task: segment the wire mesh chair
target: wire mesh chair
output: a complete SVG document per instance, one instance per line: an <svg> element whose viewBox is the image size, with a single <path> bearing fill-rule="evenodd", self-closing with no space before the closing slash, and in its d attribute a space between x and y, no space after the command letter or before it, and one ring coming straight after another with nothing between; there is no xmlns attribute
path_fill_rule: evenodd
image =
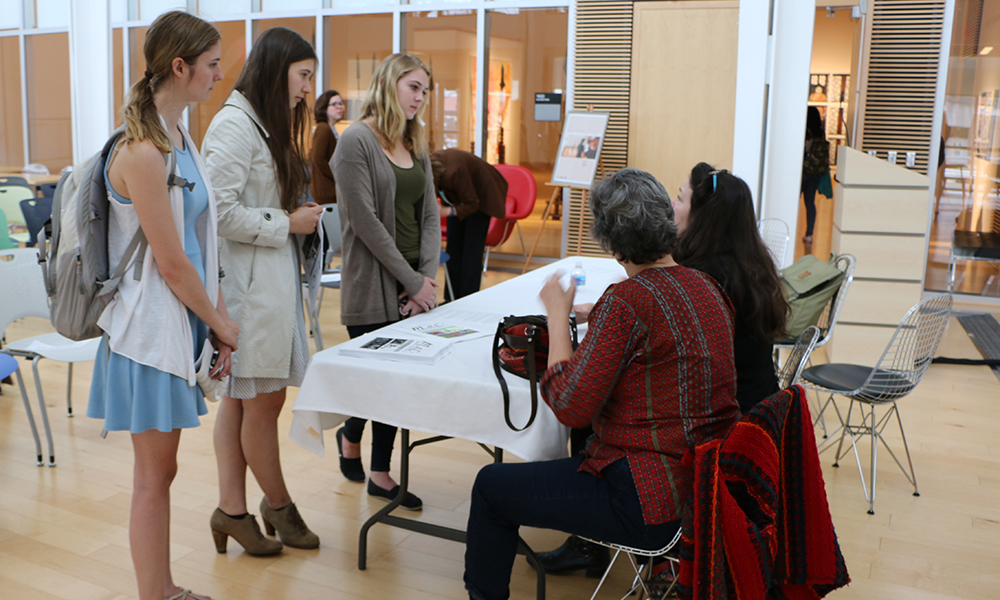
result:
<svg viewBox="0 0 1000 600"><path fill-rule="evenodd" d="M832 263L845 274L839 288L821 314L817 322L820 335L813 349L824 346L831 339L852 282L857 260L852 254L837 254ZM843 424L843 418L835 402L830 398L825 402L821 404L819 394L814 391L814 397L816 404L816 415L814 419L814 425L818 424L823 429L823 437L827 438L829 434L825 423L824 414L828 406L832 406L837 415L839 423ZM774 345L775 357L780 349L792 350L795 344L795 340L789 339L778 339ZM811 353L807 365L812 366Z"/></svg>
<svg viewBox="0 0 1000 600"><path fill-rule="evenodd" d="M619 556L623 553L627 555L635 574L631 588L620 599L624 600L641 590L636 600L663 598L668 598L676 585L676 566L679 562L679 558L671 553L681 538L682 532L679 528L673 539L664 547L657 550L646 550L581 537L581 539L609 548L615 551L608 566L605 570L592 595L590 600L594 600ZM667 590L654 596L651 586L651 581L654 558L662 557L669 561L674 577ZM646 557L647 561L643 565L637 561L635 557Z"/></svg>
<svg viewBox="0 0 1000 600"><path fill-rule="evenodd" d="M951 310L952 296L946 293L925 298L909 310L897 327L875 368L849 364L827 364L807 368L802 375L803 386L828 394L845 396L851 400L836 451L834 466L839 466L845 436L849 435L861 478L864 494L869 503L868 514L874 514L874 509L878 441L884 446L914 488L913 496L919 496L917 481L896 402L911 392L919 383L930 364L945 330ZM898 425L909 467L909 473L883 438L882 433L893 415ZM857 447L857 438L866 435L871 438L870 474L867 486ZM851 424L851 418L856 405L861 418L861 424ZM878 406L887 406L888 410L879 418L875 417Z"/></svg>
<svg viewBox="0 0 1000 600"><path fill-rule="evenodd" d="M779 270L783 267L789 241L789 229L786 223L779 219L769 218L758 221L758 227L761 237L769 251L776 266Z"/></svg>
<svg viewBox="0 0 1000 600"><path fill-rule="evenodd" d="M816 326L809 326L799 336L778 375L779 389L786 389L798 383L801 374L819 338L820 332Z"/></svg>

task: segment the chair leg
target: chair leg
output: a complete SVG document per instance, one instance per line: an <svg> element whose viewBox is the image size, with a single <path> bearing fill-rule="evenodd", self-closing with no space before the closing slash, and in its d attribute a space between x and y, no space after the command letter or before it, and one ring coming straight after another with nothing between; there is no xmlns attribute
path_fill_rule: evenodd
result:
<svg viewBox="0 0 1000 600"><path fill-rule="evenodd" d="M515 224L519 237L520 243L522 247L522 255L527 259L528 255L526 245L525 245L521 229L519 225L519 220Z"/></svg>
<svg viewBox="0 0 1000 600"><path fill-rule="evenodd" d="M55 467L56 463L54 457L54 444L49 422L39 375L38 370L38 363L41 358L40 356L35 356L32 361L32 365L33 373L43 425L47 440L49 455L48 467Z"/></svg>
<svg viewBox="0 0 1000 600"><path fill-rule="evenodd" d="M850 421L854 403L852 398L849 408L846 420L845 419L844 424L835 455L835 462L833 463L833 467L839 467L839 461L842 456L841 451L845 435L848 433L850 426ZM853 443L853 434L852 436L852 445Z"/></svg>
<svg viewBox="0 0 1000 600"><path fill-rule="evenodd" d="M67 414L68 418L72 418L74 416L73 412L72 403L72 387L73 367L73 363L67 363L68 367L67 384Z"/></svg>
<svg viewBox="0 0 1000 600"><path fill-rule="evenodd" d="M484 276L487 271L490 252L490 248L488 245L485 249L485 254L483 266L483 272Z"/></svg>
<svg viewBox="0 0 1000 600"><path fill-rule="evenodd" d="M444 269L446 285L445 290L445 297L446 301L455 301L455 296L449 272L446 263Z"/></svg>
<svg viewBox="0 0 1000 600"><path fill-rule="evenodd" d="M14 372L17 379L27 416L29 424L34 440L37 459L36 466L44 466L42 450L40 439L33 414L20 369Z"/></svg>
<svg viewBox="0 0 1000 600"><path fill-rule="evenodd" d="M868 515L874 515L873 509L876 491L877 459L878 441L876 438L877 433L875 421L875 406L870 407L871 423L871 427L869 433L871 437L870 477L870 489L869 506Z"/></svg>
<svg viewBox="0 0 1000 600"><path fill-rule="evenodd" d="M620 553L621 553L621 549L618 549L612 557L609 564L597 585L590 599L590 600L594 600L611 570Z"/></svg>
<svg viewBox="0 0 1000 600"><path fill-rule="evenodd" d="M908 445L906 440L904 431L899 414L898 408L894 402L893 405L893 410L895 413L897 421L900 431L912 478L911 483L913 484L914 490L913 495L918 497L920 496L915 475L915 471L913 466L911 457L908 449Z"/></svg>

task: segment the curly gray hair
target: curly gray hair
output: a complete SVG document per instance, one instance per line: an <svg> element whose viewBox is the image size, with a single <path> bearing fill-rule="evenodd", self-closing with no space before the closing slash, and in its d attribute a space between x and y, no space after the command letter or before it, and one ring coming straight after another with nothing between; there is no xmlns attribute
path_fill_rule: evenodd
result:
<svg viewBox="0 0 1000 600"><path fill-rule="evenodd" d="M677 237L677 226L674 220L674 212L668 192L656 178L644 171L630 167L621 170L596 184L590 191L590 207L594 220L591 233L604 249L621 260L637 264L646 264L654 262L673 251Z"/></svg>

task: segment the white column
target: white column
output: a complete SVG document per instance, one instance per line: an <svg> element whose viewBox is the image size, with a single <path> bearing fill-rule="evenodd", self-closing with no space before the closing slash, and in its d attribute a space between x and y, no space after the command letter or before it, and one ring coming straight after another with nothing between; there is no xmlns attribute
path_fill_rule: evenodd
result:
<svg viewBox="0 0 1000 600"><path fill-rule="evenodd" d="M745 180L752 192L756 210L760 213L760 197L762 180L766 106L768 89L768 72L771 38L769 34L769 0L741 0L739 7L739 20L736 89L733 147L733 173Z"/></svg>
<svg viewBox="0 0 1000 600"><path fill-rule="evenodd" d="M763 176L761 189L760 218L776 218L786 221L794 238L798 219L805 126L815 13L815 3L798 0L775 0L768 71L770 76L763 161ZM786 253L786 264L791 262L792 253Z"/></svg>
<svg viewBox="0 0 1000 600"><path fill-rule="evenodd" d="M113 129L112 56L112 37L109 0L71 0L69 36L71 91L71 107L73 138L73 160L75 164L101 150Z"/></svg>

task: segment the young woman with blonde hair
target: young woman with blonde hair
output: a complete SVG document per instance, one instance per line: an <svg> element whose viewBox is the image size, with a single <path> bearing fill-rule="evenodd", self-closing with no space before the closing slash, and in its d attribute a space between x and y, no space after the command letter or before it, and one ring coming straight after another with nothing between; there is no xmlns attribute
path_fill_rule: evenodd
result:
<svg viewBox="0 0 1000 600"><path fill-rule="evenodd" d="M220 503L209 521L218 552L226 552L228 536L237 540L249 554L275 554L285 545L308 549L318 547L320 538L307 527L289 495L280 465L277 421L284 404L286 387L300 385L309 357L301 293L298 234L305 236L315 231L323 208L314 203L303 203L308 186L308 168L302 145L309 117L304 98L312 92L310 82L316 68L316 53L299 33L280 27L267 30L256 40L233 91L207 130L202 148L217 198L222 264L227 274L222 286L233 316L241 327L240 351L233 354L233 376L221 401L214 432L220 485ZM248 466L265 494L258 507L267 532L278 536L281 542L264 537L246 504L246 476Z"/></svg>
<svg viewBox="0 0 1000 600"><path fill-rule="evenodd" d="M207 101L215 84L222 79L220 34L212 25L184 12L167 12L156 19L148 30L143 50L148 70L133 87L124 108L125 130L106 167L106 185L111 201L108 244L110 264L118 264L138 227L145 235L153 258L135 262L98 322L105 332L95 364L87 416L104 419L106 431L127 430L132 434L135 461L129 535L140 600L206 598L176 586L171 578L169 552L170 486L177 469L177 452L181 428L196 427L207 408L195 380L195 362L208 336L219 353L214 375L217 379L230 373L230 351L237 349L238 325L229 319L220 293L216 214L212 188L198 152L179 119L190 103ZM174 173L191 186L167 185L165 155L173 153L177 161ZM141 269L141 277L132 277L133 269Z"/></svg>
<svg viewBox="0 0 1000 600"><path fill-rule="evenodd" d="M332 160L342 229L343 255L341 290L341 319L352 339L397 321L402 317L431 310L436 306L436 279L440 255L440 220L424 128L421 117L430 87L431 71L419 58L406 54L393 54L381 62L371 82L360 119L342 134ZM369 496L389 500L398 496L398 486L388 473L396 427L373 421L371 475L367 489ZM360 482L366 480L359 453L365 420L351 417L336 435L343 474L350 480ZM421 509L422 501L408 491L400 506L411 511Z"/></svg>

